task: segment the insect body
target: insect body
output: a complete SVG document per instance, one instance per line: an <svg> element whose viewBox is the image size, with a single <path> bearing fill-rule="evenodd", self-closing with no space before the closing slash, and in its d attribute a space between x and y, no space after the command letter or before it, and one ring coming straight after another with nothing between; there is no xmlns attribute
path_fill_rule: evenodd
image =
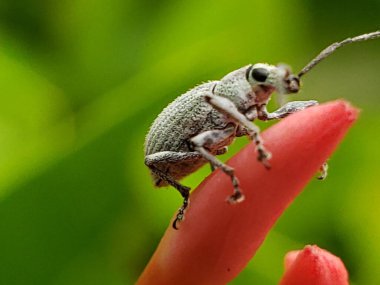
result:
<svg viewBox="0 0 380 285"><path fill-rule="evenodd" d="M372 33L363 35L334 44L325 49L302 70L298 75L294 75L288 67L282 65L278 66L260 63L243 67L228 74L219 81L213 81L197 86L179 97L166 107L153 123L146 138L145 147L145 163L150 169L155 185L159 187L170 185L177 189L184 199L183 206L179 209L176 219L173 223L173 227L177 229L176 224L183 219L184 212L188 205L190 188L177 182L182 178L195 171L206 163L210 163L213 168L219 168L230 177L233 187L233 193L228 200L231 204L242 201L244 197L239 187L239 182L233 169L216 158L216 156L224 153L235 138L246 135L255 143L259 161L269 170L270 153L265 149L260 136L258 127L251 122L256 119L265 120L279 119L298 111L317 104L314 100L289 102L275 112L269 113L266 106L274 90L281 94L297 93L300 88L300 77L338 48L348 43L380 37L380 31Z"/></svg>

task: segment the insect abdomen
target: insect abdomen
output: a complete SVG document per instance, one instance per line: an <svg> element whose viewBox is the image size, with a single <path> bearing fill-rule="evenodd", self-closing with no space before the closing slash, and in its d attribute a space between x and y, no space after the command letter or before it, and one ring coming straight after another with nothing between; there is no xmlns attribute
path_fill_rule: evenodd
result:
<svg viewBox="0 0 380 285"><path fill-rule="evenodd" d="M189 138L201 132L205 127L206 122L208 118L208 114L212 111L212 107L205 101L203 97L206 93L211 91L211 89L214 84L212 81L198 86L177 98L176 100L171 103L161 112L152 125L145 141L145 155L147 155L163 151L173 151L178 152L185 151L189 151L188 145L187 143Z"/></svg>

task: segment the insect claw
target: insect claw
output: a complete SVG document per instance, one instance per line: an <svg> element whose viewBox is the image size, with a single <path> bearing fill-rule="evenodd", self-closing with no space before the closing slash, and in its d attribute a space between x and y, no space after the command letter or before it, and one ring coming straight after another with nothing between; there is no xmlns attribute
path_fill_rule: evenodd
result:
<svg viewBox="0 0 380 285"><path fill-rule="evenodd" d="M172 224L172 227L176 230L180 229L177 226L177 222L182 222L180 221L184 220L184 211L185 209L188 205L188 200L185 200L183 206L180 208L179 209L175 219Z"/></svg>
<svg viewBox="0 0 380 285"><path fill-rule="evenodd" d="M173 221L172 226L175 230L176 230L180 229L177 227L177 223L179 220L179 219L177 216L176 219Z"/></svg>
<svg viewBox="0 0 380 285"><path fill-rule="evenodd" d="M318 180L323 180L327 177L328 173L328 165L326 161L325 164L324 162L320 168L319 173L319 175L317 177Z"/></svg>
<svg viewBox="0 0 380 285"><path fill-rule="evenodd" d="M263 164L266 169L269 170L271 169L271 164L266 160L261 162L263 163Z"/></svg>
<svg viewBox="0 0 380 285"><path fill-rule="evenodd" d="M231 204L236 204L241 202L244 201L245 197L241 192L235 192L234 194L229 197L228 196L227 202Z"/></svg>
<svg viewBox="0 0 380 285"><path fill-rule="evenodd" d="M271 164L270 166L269 160L271 157L271 153L266 151L262 149L260 151L259 149L258 161L262 163L267 170L271 169Z"/></svg>
<svg viewBox="0 0 380 285"><path fill-rule="evenodd" d="M173 222L172 227L176 230L180 229L177 226L177 222L179 222L183 220L184 216L182 211L181 210L183 209L180 209L180 211L177 215L175 220Z"/></svg>

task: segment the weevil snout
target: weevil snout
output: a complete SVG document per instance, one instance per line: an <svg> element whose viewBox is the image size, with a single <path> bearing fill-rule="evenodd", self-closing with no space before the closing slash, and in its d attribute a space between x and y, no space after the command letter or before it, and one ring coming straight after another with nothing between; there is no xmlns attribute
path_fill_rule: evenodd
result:
<svg viewBox="0 0 380 285"><path fill-rule="evenodd" d="M285 79L285 88L288 94L293 93L298 93L298 92L300 88L300 81L298 76L291 74Z"/></svg>
<svg viewBox="0 0 380 285"><path fill-rule="evenodd" d="M285 94L298 93L298 92L300 88L300 80L298 76L293 74L290 67L284 64L280 64L276 67L278 68L279 78L282 82L278 84L283 88L279 88L278 92Z"/></svg>

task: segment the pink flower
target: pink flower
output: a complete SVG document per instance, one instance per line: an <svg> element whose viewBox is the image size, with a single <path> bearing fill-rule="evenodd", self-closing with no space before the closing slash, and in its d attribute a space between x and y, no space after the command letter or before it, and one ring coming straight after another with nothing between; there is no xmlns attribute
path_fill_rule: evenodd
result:
<svg viewBox="0 0 380 285"><path fill-rule="evenodd" d="M303 250L293 251L288 253L285 258L285 273L279 285L348 285L348 273L341 259L335 256L329 252L314 245L312 246L308 245Z"/></svg>
<svg viewBox="0 0 380 285"><path fill-rule="evenodd" d="M315 175L319 168L330 156L357 117L357 111L344 101L336 101L307 109L287 117L265 131L262 136L266 147L272 153L271 170L267 170L257 160L253 144L248 145L227 163L235 168L246 198L242 203L231 205L226 202L226 198L232 193L232 186L228 177L220 171L216 171L206 179L191 195L189 208L186 212L186 218L180 225L180 231L173 230L170 223L155 253L137 282L140 285L150 284L161 285L181 284L198 285L226 284L240 273L261 245L270 229L282 213Z"/></svg>

